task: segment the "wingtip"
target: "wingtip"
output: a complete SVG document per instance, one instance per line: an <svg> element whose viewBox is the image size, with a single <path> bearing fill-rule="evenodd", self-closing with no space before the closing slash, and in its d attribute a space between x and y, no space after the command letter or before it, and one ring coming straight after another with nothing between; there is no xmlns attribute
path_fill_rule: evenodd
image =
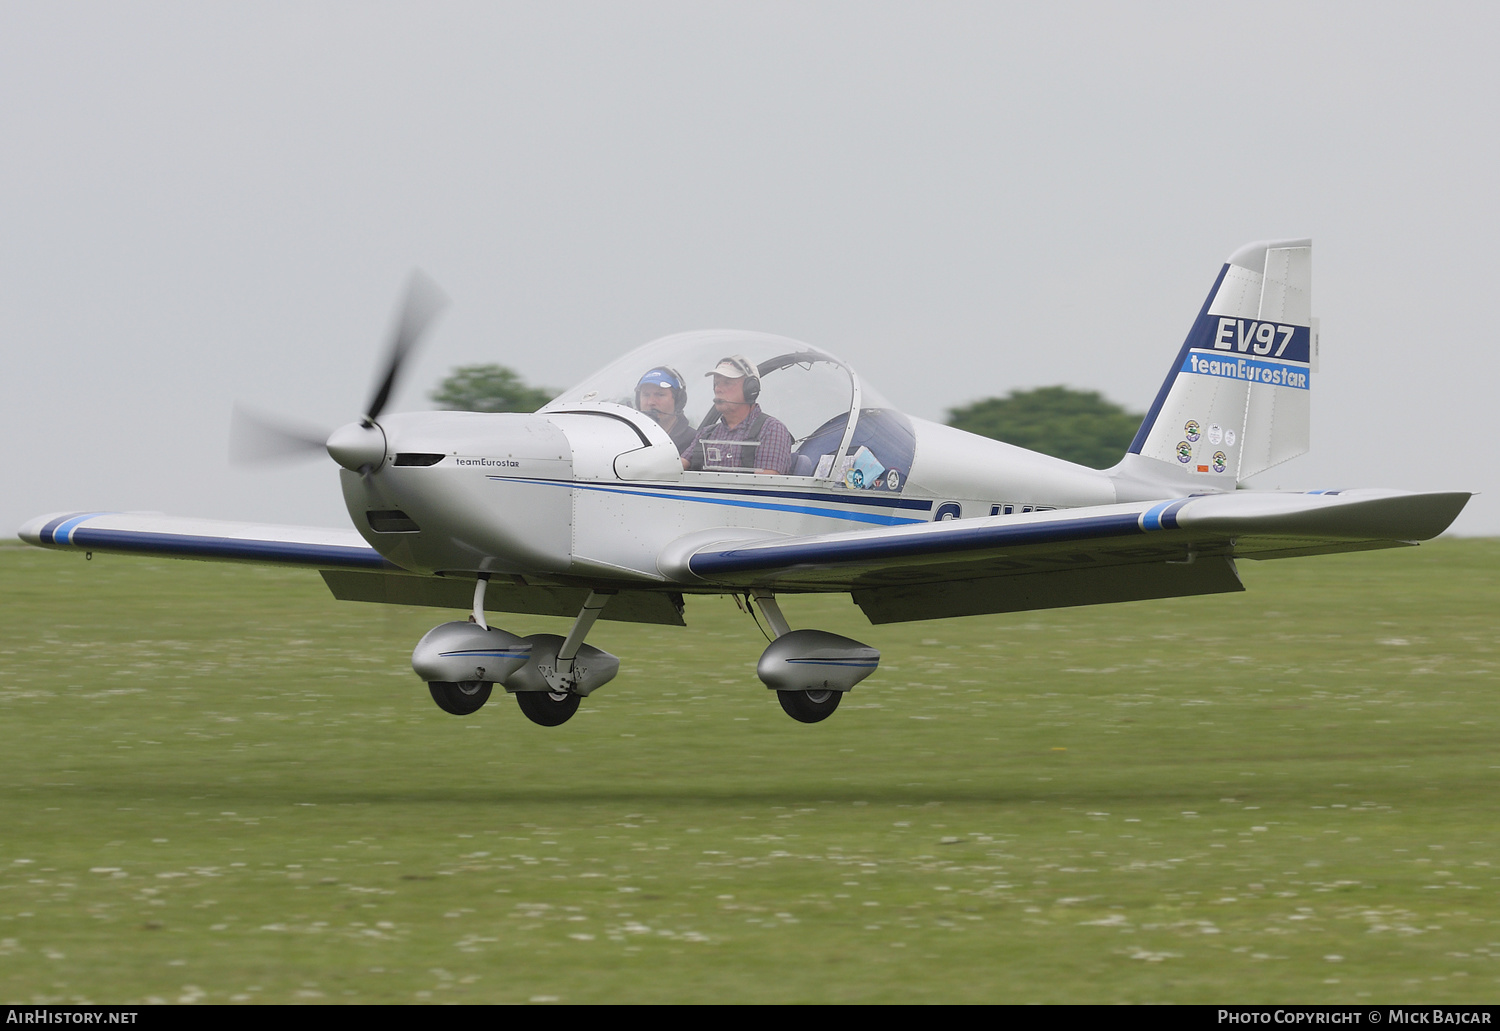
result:
<svg viewBox="0 0 1500 1031"><path fill-rule="evenodd" d="M17 533L18 538L28 544L42 547L53 546L57 543L53 538L53 533L57 527L70 521L99 513L83 511L66 511L46 514L27 521L19 529Z"/></svg>

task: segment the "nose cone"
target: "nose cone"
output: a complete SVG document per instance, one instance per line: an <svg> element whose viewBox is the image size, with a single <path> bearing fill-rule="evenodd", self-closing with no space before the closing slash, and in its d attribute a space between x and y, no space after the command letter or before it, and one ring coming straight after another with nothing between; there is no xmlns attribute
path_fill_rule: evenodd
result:
<svg viewBox="0 0 1500 1031"><path fill-rule="evenodd" d="M383 430L376 424L354 422L341 427L333 432L327 440L326 447L329 454L339 465L352 471L358 472L368 467L377 467L383 462L386 452L386 440Z"/></svg>

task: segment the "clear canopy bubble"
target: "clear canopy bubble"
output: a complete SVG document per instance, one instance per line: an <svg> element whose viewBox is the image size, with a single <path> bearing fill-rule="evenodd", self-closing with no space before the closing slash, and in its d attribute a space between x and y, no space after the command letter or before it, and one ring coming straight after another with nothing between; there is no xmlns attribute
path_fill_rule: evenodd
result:
<svg viewBox="0 0 1500 1031"><path fill-rule="evenodd" d="M860 489L898 489L911 463L913 446L911 426L845 362L826 351L787 337L743 331L713 330L670 335L640 347L565 391L541 410L555 410L575 403L608 402L638 408L637 388L645 374L655 369L668 369L686 390L682 413L695 428L714 423L713 371L725 358L743 358L756 369L760 383L757 404L791 431L796 459L790 474L817 478Z"/></svg>

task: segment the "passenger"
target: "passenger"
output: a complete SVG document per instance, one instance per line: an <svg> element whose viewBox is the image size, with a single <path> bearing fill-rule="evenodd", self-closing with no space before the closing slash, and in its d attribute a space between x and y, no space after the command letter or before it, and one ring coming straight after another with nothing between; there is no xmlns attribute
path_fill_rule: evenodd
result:
<svg viewBox="0 0 1500 1031"><path fill-rule="evenodd" d="M722 359L713 371L716 420L700 428L682 454L684 469L721 469L786 474L792 466L792 435L782 422L762 411L756 402L760 389L758 369L742 356L734 355Z"/></svg>
<svg viewBox="0 0 1500 1031"><path fill-rule="evenodd" d="M690 446L694 435L693 428L683 414L686 404L686 390L681 375L674 369L664 366L651 369L640 380L635 392L635 407L655 420L668 434L680 454Z"/></svg>

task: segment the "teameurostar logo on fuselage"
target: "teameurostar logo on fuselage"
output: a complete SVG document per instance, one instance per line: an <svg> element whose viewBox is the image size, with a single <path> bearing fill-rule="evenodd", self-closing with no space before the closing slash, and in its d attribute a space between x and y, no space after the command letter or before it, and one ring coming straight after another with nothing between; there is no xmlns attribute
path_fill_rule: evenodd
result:
<svg viewBox="0 0 1500 1031"><path fill-rule="evenodd" d="M1309 389L1309 374L1305 368L1262 359L1226 356L1210 351L1189 351L1181 368L1182 372L1299 389Z"/></svg>
<svg viewBox="0 0 1500 1031"><path fill-rule="evenodd" d="M515 460L484 458L456 458L454 463L458 466L474 466L486 468L519 468L520 463Z"/></svg>

